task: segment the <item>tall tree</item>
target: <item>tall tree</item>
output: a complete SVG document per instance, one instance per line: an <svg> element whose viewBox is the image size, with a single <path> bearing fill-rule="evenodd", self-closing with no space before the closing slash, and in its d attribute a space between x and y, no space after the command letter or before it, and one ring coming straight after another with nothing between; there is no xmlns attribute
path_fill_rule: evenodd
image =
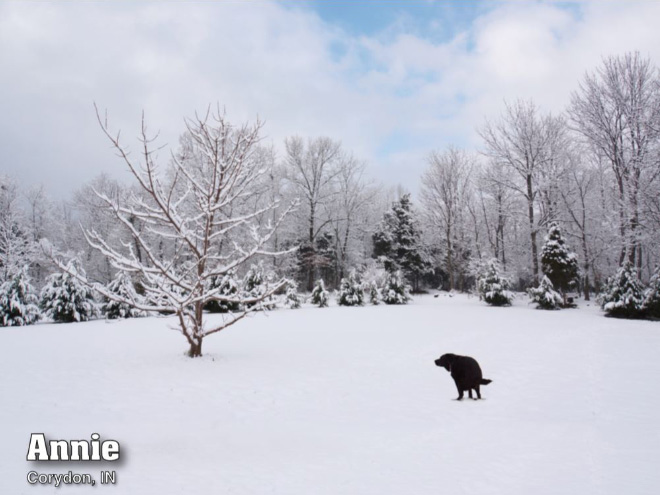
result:
<svg viewBox="0 0 660 495"><path fill-rule="evenodd" d="M141 137L141 163L136 163L117 135L111 134L106 121L99 116L101 127L132 174L143 194L122 199L97 192L119 222L130 234L130 240L123 240L120 248L114 247L93 229L85 231L87 240L92 247L107 256L116 270L139 275L145 294L145 302L131 300L110 291L101 284L90 282L53 256L61 269L81 280L109 299L126 303L141 310L171 312L176 315L180 328L190 347L188 352L191 357L201 356L203 339L234 324L259 307L260 303L286 284L286 280L280 280L267 287L258 297L222 295L218 288L211 288L210 281L245 265L256 255L277 255L264 249L283 218L295 205L289 206L275 223L260 229L255 220L276 204L269 204L258 210L248 208L254 185L263 174L267 173L255 156L259 140L260 123L235 127L219 110L185 122L190 146L185 154L175 153L165 174L155 162L155 150L143 117ZM229 314L221 321L209 326L203 324L203 307L213 300L240 303L244 310ZM217 251L220 240L231 234L234 242L221 252ZM133 247L135 241L141 247L143 260L139 259ZM133 221L134 216L144 224L144 229L138 230ZM161 249L164 240L170 245L168 250Z"/></svg>
<svg viewBox="0 0 660 495"><path fill-rule="evenodd" d="M323 206L329 202L335 193L333 182L339 171L338 164L342 156L341 144L326 137L322 137L310 140L305 144L302 138L296 136L286 139L285 143L286 153L287 177L292 184L296 193L300 195L302 206L298 214L306 216L306 234L305 238L306 248L312 252L310 258L311 262L307 268L307 290L312 290L315 278L316 265L313 263L316 237L330 222L332 218L322 217L323 211Z"/></svg>
<svg viewBox="0 0 660 495"><path fill-rule="evenodd" d="M454 148L450 148L444 152L432 152L428 159L429 166L422 178L422 200L425 207L425 213L428 217L432 226L437 230L445 251L444 260L445 269L449 276L449 289L453 290L456 286L456 281L461 260L465 259L464 253L468 251L469 247L461 242L466 228L469 201L471 193L471 176L474 165L474 159L464 151Z"/></svg>
<svg viewBox="0 0 660 495"><path fill-rule="evenodd" d="M479 131L485 143L485 154L508 167L514 172L515 178L505 184L520 194L526 203L526 213L528 222L531 269L535 283L538 282L539 268L537 237L538 231L542 224L539 220L537 211L540 189L539 184L542 170L558 158L555 154L561 147L557 145L563 138L565 130L562 119L549 115L541 115L534 102L519 100L512 104L505 104L505 112L497 122L487 122Z"/></svg>
<svg viewBox="0 0 660 495"><path fill-rule="evenodd" d="M585 138L593 153L608 161L615 178L618 197L618 207L620 247L619 264L627 258L640 271L642 262L642 241L641 202L644 190L657 180L660 169L660 158L657 151L660 134L660 81L657 68L651 65L650 60L642 58L638 52L606 58L595 72L586 74L578 89L572 96L569 113L573 127Z"/></svg>
<svg viewBox="0 0 660 495"><path fill-rule="evenodd" d="M391 273L401 270L412 285L414 290L418 290L420 285L421 277L431 269L431 264L422 242L417 218L412 206L409 194L404 194L400 199L392 204L391 210L385 213L382 220L377 227L373 235L373 241L374 247L372 256L382 262L385 269Z"/></svg>

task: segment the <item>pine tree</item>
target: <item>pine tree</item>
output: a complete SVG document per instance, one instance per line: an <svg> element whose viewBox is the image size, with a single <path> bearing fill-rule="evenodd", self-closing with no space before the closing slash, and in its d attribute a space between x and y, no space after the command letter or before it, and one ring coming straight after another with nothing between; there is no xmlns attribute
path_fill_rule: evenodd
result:
<svg viewBox="0 0 660 495"><path fill-rule="evenodd" d="M660 264L655 270L650 282L648 289L646 290L642 308L646 316L660 319Z"/></svg>
<svg viewBox="0 0 660 495"><path fill-rule="evenodd" d="M119 271L112 281L107 286L108 291L120 298L125 299L127 302L105 298L104 302L101 307L101 312L107 319L129 318L145 316L146 313L134 307L134 305L143 302L143 298L137 294L136 290L130 277L127 273ZM130 304L131 300L135 304L131 304Z"/></svg>
<svg viewBox="0 0 660 495"><path fill-rule="evenodd" d="M291 309L300 309L302 302L302 298L298 292L298 285L294 280L290 280L287 286L284 301L285 306Z"/></svg>
<svg viewBox="0 0 660 495"><path fill-rule="evenodd" d="M41 292L40 305L44 314L56 322L76 322L87 321L96 315L96 308L91 289L81 284L71 273L76 273L85 278L84 271L75 263L68 263L66 273L54 273L47 278L46 283Z"/></svg>
<svg viewBox="0 0 660 495"><path fill-rule="evenodd" d="M235 273L231 271L221 277L212 277L209 286L209 290L217 289L217 295L218 299L212 299L203 308L211 313L220 313L235 312L240 310L240 304L237 302L222 300L221 297L232 298L238 298L239 294L239 286L235 279Z"/></svg>
<svg viewBox="0 0 660 495"><path fill-rule="evenodd" d="M499 261L495 259L491 259L488 263L484 272L478 280L478 290L481 300L483 300L488 304L494 306L507 306L512 304L513 295L509 290L510 284L507 278L500 275Z"/></svg>
<svg viewBox="0 0 660 495"><path fill-rule="evenodd" d="M608 316L623 318L636 318L642 316L642 306L644 302L644 296L642 286L638 279L634 267L626 260L613 277L608 278L604 292L598 298L599 303Z"/></svg>
<svg viewBox="0 0 660 495"><path fill-rule="evenodd" d="M539 309L552 310L559 309L563 303L563 298L559 293L555 291L552 283L548 277L544 276L537 288L531 288L527 291L531 299L531 301L537 304L536 308Z"/></svg>
<svg viewBox="0 0 660 495"><path fill-rule="evenodd" d="M316 283L312 291L311 296L311 302L316 305L320 307L328 307L328 293L325 287L323 279L319 279Z"/></svg>
<svg viewBox="0 0 660 495"><path fill-rule="evenodd" d="M542 271L548 278L554 287L560 291L564 301L566 292L575 285L578 279L579 272L577 256L569 248L566 244L562 236L560 228L556 222L552 222L549 227L548 234L545 239L545 243L542 249L541 260Z"/></svg>
<svg viewBox="0 0 660 495"><path fill-rule="evenodd" d="M0 286L0 326L21 326L33 324L39 319L40 315L38 305L38 299L32 286L27 271L27 265L16 273L11 280L8 280Z"/></svg>
<svg viewBox="0 0 660 495"><path fill-rule="evenodd" d="M407 286L403 280L400 271L389 275L385 285L382 289L382 299L384 303L389 305L394 304L407 304L411 299L409 290L409 286Z"/></svg>
<svg viewBox="0 0 660 495"><path fill-rule="evenodd" d="M369 299L372 305L379 305L382 299L381 292L377 285L376 281L371 281L369 284Z"/></svg>
<svg viewBox="0 0 660 495"><path fill-rule="evenodd" d="M372 256L380 261L386 270L391 273L402 270L407 279L412 283L415 290L417 290L422 276L431 271L431 263L421 240L421 234L418 228L409 194L404 194L401 199L393 204L391 210L385 213L372 237L374 247Z"/></svg>
<svg viewBox="0 0 660 495"><path fill-rule="evenodd" d="M364 294L361 279L354 269L352 270L347 278L342 278L340 285L338 297L338 304L345 306L358 306L363 304Z"/></svg>
<svg viewBox="0 0 660 495"><path fill-rule="evenodd" d="M256 265L252 265L244 277L241 291L244 298L254 298L258 299L271 290L269 282L273 275L264 273L263 263L260 262ZM259 309L264 309L269 310L274 309L276 306L273 296L269 296L261 301L258 305ZM247 303L247 307L253 307L255 303Z"/></svg>

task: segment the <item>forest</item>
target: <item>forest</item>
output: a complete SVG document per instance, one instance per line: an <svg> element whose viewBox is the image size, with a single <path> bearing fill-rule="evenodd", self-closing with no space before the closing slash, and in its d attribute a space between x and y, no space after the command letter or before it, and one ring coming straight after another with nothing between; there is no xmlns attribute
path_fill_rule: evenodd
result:
<svg viewBox="0 0 660 495"><path fill-rule="evenodd" d="M493 270L514 291L561 291L561 302L605 292L615 275L632 286L641 307L644 286L658 282L660 205L660 76L657 66L637 52L603 58L599 66L586 69L562 114L545 113L542 103L523 99L503 102L499 118L474 123L482 142L477 151L453 147L428 151L426 167L417 191L406 191L370 175L368 164L332 137L289 137L279 146L262 144L262 122L234 123L215 104L198 117L187 119L177 147L164 151L149 130L159 125L144 118L138 141L125 140L111 124L112 109L97 109L99 132L105 134L118 157L117 166L129 169L133 180L124 183L102 174L64 200L53 201L47 185L21 184L7 176L0 177L0 310L4 325L31 323L41 312L56 320L47 299L69 282L84 282L80 289L89 309L73 311L72 322L98 314L98 305L112 301L125 305L118 315L129 316L149 311L177 314L192 347L201 326L201 313L215 301L226 311L230 306L263 307L274 295L286 291L294 301L297 293L339 291L353 279L377 301L383 284L392 283L403 296L433 289L465 292L478 290L484 271ZM558 245L570 275L564 280L544 262L544 251ZM21 304L33 305L32 316L18 322L10 317L21 296ZM236 312L234 317L213 333L240 319L245 312ZM53 287L54 276L60 276L59 289ZM265 281L266 289L253 290Z"/></svg>

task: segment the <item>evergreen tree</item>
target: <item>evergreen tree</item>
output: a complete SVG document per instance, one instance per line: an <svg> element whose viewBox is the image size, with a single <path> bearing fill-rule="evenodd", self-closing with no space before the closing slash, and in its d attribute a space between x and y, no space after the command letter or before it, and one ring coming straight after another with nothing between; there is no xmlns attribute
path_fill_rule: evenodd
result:
<svg viewBox="0 0 660 495"><path fill-rule="evenodd" d="M363 304L364 294L361 279L354 269L352 270L347 278L342 278L340 285L338 297L338 304L345 306L355 306Z"/></svg>
<svg viewBox="0 0 660 495"><path fill-rule="evenodd" d="M559 309L563 303L563 298L559 293L555 291L552 283L548 277L544 276L537 288L531 288L527 291L531 299L531 301L537 304L536 308L541 309L550 310Z"/></svg>
<svg viewBox="0 0 660 495"><path fill-rule="evenodd" d="M284 301L285 306L291 309L300 309L302 302L302 298L298 292L298 284L294 281L290 280L288 284L286 290Z"/></svg>
<svg viewBox="0 0 660 495"><path fill-rule="evenodd" d="M96 308L91 289L81 284L71 273L76 273L84 277L84 270L71 261L67 267L68 272L51 274L47 279L46 283L41 292L40 305L44 314L56 322L74 322L87 321L96 315Z"/></svg>
<svg viewBox="0 0 660 495"><path fill-rule="evenodd" d="M319 279L316 283L312 291L311 296L311 300L312 304L318 305L320 307L328 307L328 293L325 287L323 279Z"/></svg>
<svg viewBox="0 0 660 495"><path fill-rule="evenodd" d="M260 298L269 291L271 290L269 280L272 279L272 274L264 274L263 262L260 262L256 265L252 265L244 277L241 291L244 298ZM252 307L256 304L262 309L270 310L275 308L276 306L273 296L269 296L258 303L247 303L247 307Z"/></svg>
<svg viewBox="0 0 660 495"><path fill-rule="evenodd" d="M564 240L557 222L552 222L549 227L548 234L545 239L545 243L542 249L541 260L542 270L554 287L560 291L564 300L567 291L574 286L578 279L579 272L577 256L569 249Z"/></svg>
<svg viewBox="0 0 660 495"><path fill-rule="evenodd" d="M0 326L22 326L32 324L38 320L40 316L38 305L38 299L32 286L27 271L27 265L16 273L13 278L4 282L0 287Z"/></svg>
<svg viewBox="0 0 660 495"><path fill-rule="evenodd" d="M126 300L127 302L105 299L101 307L101 312L107 319L129 318L145 316L145 312L136 308L128 302L132 301L136 304L143 302L142 297L138 295L131 279L127 273L119 271L112 281L107 286L108 291L117 296Z"/></svg>
<svg viewBox="0 0 660 495"><path fill-rule="evenodd" d="M217 297L220 299L214 299L206 303L204 309L212 313L220 313L235 312L240 310L240 304L237 302L222 300L221 297L234 298L238 299L239 293L239 286L235 279L235 273L232 270L222 277L212 277L209 286L209 290L217 289Z"/></svg>
<svg viewBox="0 0 660 495"><path fill-rule="evenodd" d="M374 247L372 256L380 261L386 270L391 273L402 270L407 279L412 283L415 290L419 290L419 283L423 275L431 271L431 263L421 241L421 235L416 222L409 194L405 194L396 202L392 206L391 210L385 213L372 237Z"/></svg>
<svg viewBox="0 0 660 495"><path fill-rule="evenodd" d="M660 319L660 264L655 270L650 282L648 289L646 290L642 308L646 316Z"/></svg>
<svg viewBox="0 0 660 495"><path fill-rule="evenodd" d="M623 318L636 318L641 316L644 299L643 288L637 277L634 267L626 260L613 277L608 278L604 292L599 296L598 300L602 308L608 316Z"/></svg>
<svg viewBox="0 0 660 495"><path fill-rule="evenodd" d="M382 299L381 295L381 291L378 287L376 281L371 281L369 284L369 299L372 305L379 305Z"/></svg>
<svg viewBox="0 0 660 495"><path fill-rule="evenodd" d="M382 299L384 303L389 305L394 304L407 304L411 299L409 290L409 286L405 284L400 272L396 272L391 274L390 274L382 290Z"/></svg>
<svg viewBox="0 0 660 495"><path fill-rule="evenodd" d="M485 270L478 280L478 290L481 300L483 300L488 304L494 306L507 306L512 304L513 295L509 290L510 284L507 278L500 275L499 261L495 259L491 259L486 266Z"/></svg>

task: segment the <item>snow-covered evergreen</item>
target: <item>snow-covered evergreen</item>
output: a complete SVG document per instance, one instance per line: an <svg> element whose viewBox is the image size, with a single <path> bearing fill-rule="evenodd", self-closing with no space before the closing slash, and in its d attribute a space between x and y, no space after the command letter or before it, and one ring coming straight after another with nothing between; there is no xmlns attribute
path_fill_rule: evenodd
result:
<svg viewBox="0 0 660 495"><path fill-rule="evenodd" d="M548 234L545 239L545 243L542 249L541 258L542 271L556 289L564 294L574 286L578 279L579 271L577 256L569 249L564 240L561 231L557 222L552 222L549 227Z"/></svg>
<svg viewBox="0 0 660 495"><path fill-rule="evenodd" d="M544 275L538 287L528 289L528 293L532 302L537 304L536 308L548 310L560 309L563 303L563 298L559 293L555 291L552 283L548 277Z"/></svg>
<svg viewBox="0 0 660 495"><path fill-rule="evenodd" d="M368 286L369 292L369 300L371 304L376 305L380 304L382 300L381 290L380 289L375 281L371 281Z"/></svg>
<svg viewBox="0 0 660 495"><path fill-rule="evenodd" d="M316 283L312 291L311 296L311 303L320 307L327 307L329 294L325 287L323 279L319 279Z"/></svg>
<svg viewBox="0 0 660 495"><path fill-rule="evenodd" d="M38 305L38 299L32 286L27 271L27 266L25 266L14 275L12 279L5 281L0 287L0 326L22 326L32 324L38 320L40 316Z"/></svg>
<svg viewBox="0 0 660 495"><path fill-rule="evenodd" d="M209 286L209 292L217 288L217 298L227 297L232 298L238 298L239 294L239 285L235 278L235 273L231 271L221 277L219 276L212 277ZM204 309L212 313L223 313L239 311L241 305L237 302L223 300L214 298L206 303Z"/></svg>
<svg viewBox="0 0 660 495"><path fill-rule="evenodd" d="M381 291L382 299L385 304L406 304L411 300L410 293L410 287L405 282L400 272L397 272L390 274L384 286Z"/></svg>
<svg viewBox="0 0 660 495"><path fill-rule="evenodd" d="M258 302L254 303L246 303L247 307L255 307L259 309L263 309L270 310L276 308L276 303L274 298L271 294L264 298L264 295L272 291L272 284L273 274L266 273L262 261L257 264L253 264L248 271L243 279L241 292L244 299L262 299Z"/></svg>
<svg viewBox="0 0 660 495"><path fill-rule="evenodd" d="M409 194L404 194L397 202L393 203L391 210L385 213L372 237L373 243L373 255L384 267L388 272L393 273L400 269L417 290L422 276L432 270L430 259L422 243L421 234Z"/></svg>
<svg viewBox="0 0 660 495"><path fill-rule="evenodd" d="M484 271L478 280L478 290L480 299L493 306L506 306L511 305L514 295L509 291L510 283L506 277L500 275L500 266L498 260L493 258L488 262Z"/></svg>
<svg viewBox="0 0 660 495"><path fill-rule="evenodd" d="M135 304L143 304L143 297L136 293L136 290L130 277L127 273L119 271L112 281L107 286L108 291L127 301L133 301L134 305L127 302L105 298L101 308L101 314L108 319L129 318L145 316L146 312L135 308Z"/></svg>
<svg viewBox="0 0 660 495"><path fill-rule="evenodd" d="M655 270L653 275L651 278L649 286L645 292L642 308L645 315L654 318L660 319L660 264Z"/></svg>
<svg viewBox="0 0 660 495"><path fill-rule="evenodd" d="M358 306L363 304L364 300L364 292L361 279L355 270L352 270L347 278L341 280L337 301L339 305L348 306Z"/></svg>
<svg viewBox="0 0 660 495"><path fill-rule="evenodd" d="M78 274L84 278L86 273L76 263L70 262L67 266L67 272L55 272L46 279L46 285L41 289L40 306L43 314L56 322L77 322L86 321L94 317L97 312L91 289L80 283L72 273Z"/></svg>
<svg viewBox="0 0 660 495"><path fill-rule="evenodd" d="M299 309L303 301L302 296L298 292L298 285L295 281L291 280L288 283L284 299L284 305L291 309Z"/></svg>
<svg viewBox="0 0 660 495"><path fill-rule="evenodd" d="M641 316L644 299L644 292L643 287L637 277L634 267L626 260L613 277L608 278L604 291L599 295L598 300L603 310L610 316L624 318L636 318Z"/></svg>

